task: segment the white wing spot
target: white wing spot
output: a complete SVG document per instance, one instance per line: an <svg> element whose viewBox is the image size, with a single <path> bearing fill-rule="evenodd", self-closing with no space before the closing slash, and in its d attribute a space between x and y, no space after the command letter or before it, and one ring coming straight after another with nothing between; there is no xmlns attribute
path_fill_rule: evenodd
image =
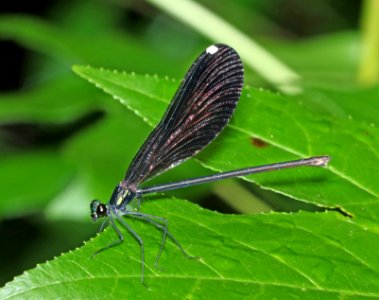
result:
<svg viewBox="0 0 379 300"><path fill-rule="evenodd" d="M209 46L206 50L206 52L212 55L216 53L219 49L217 46L213 45Z"/></svg>

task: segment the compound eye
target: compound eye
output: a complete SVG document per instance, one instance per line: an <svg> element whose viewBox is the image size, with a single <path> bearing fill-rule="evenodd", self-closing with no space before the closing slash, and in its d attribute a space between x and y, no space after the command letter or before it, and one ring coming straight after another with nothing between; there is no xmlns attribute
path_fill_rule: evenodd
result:
<svg viewBox="0 0 379 300"><path fill-rule="evenodd" d="M98 216L99 217L105 216L107 212L107 209L105 205L104 204L100 204L97 206L96 213Z"/></svg>
<svg viewBox="0 0 379 300"><path fill-rule="evenodd" d="M100 201L96 200L93 200L91 203L90 207L91 211L91 212L95 212L100 204Z"/></svg>

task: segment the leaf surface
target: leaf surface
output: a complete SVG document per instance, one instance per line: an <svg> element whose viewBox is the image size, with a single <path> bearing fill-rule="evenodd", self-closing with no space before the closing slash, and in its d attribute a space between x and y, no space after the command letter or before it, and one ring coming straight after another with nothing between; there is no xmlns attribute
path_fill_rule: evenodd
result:
<svg viewBox="0 0 379 300"><path fill-rule="evenodd" d="M188 260L172 242L168 242L161 259L159 269L154 267L154 259L159 247L161 234L150 225L136 220L128 220L129 225L144 239L146 252L145 286L141 284L140 246L129 234L123 244L103 252L91 259L93 253L117 237L111 229L90 241L84 246L24 273L2 289L0 299L55 298L67 295L73 298L124 298L159 298L165 289L165 297L188 298L210 297L231 298L255 297L280 298L284 294L291 299L302 295L308 299L330 298L367 299L379 298L378 266L377 254L378 248L378 233L370 231L356 223L334 212L316 214L307 212L292 214L275 213L252 216L244 215L224 215L206 210L188 202L171 199L145 202L143 206L144 212L166 217L170 222L170 231L190 254L201 258Z"/></svg>

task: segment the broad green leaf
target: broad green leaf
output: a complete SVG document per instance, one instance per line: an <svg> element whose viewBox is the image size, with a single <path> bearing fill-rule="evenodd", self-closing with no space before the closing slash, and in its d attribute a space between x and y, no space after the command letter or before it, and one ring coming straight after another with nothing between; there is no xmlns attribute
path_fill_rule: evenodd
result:
<svg viewBox="0 0 379 300"><path fill-rule="evenodd" d="M90 259L92 254L115 239L115 233L110 229L84 246L26 272L6 285L0 292L0 299L51 298L67 297L76 299L109 298L156 299L165 296L179 299L194 298L242 299L247 298L281 299L285 294L287 299L303 298L308 299L373 299L379 297L379 287L378 232L372 232L335 212L313 214L305 212L294 214L273 213L252 216L234 215L224 215L206 210L188 202L169 199L144 203L143 212L166 217L170 222L170 230L189 254L200 259L187 259L171 241L167 242L158 269L154 267L154 261L161 239L161 233L149 224L135 220L127 221L145 242L145 285L141 284L141 267L140 246L124 229L125 242Z"/></svg>
<svg viewBox="0 0 379 300"><path fill-rule="evenodd" d="M336 118L326 112L323 108L313 105L307 106L306 103L292 98L250 88L245 88L236 112L229 126L217 140L197 157L207 167L216 171L225 171L255 165L317 155L330 155L332 160L328 169L312 168L302 168L246 177L250 180L258 183L264 187L304 201L327 207L339 207L351 214L374 221L378 219L379 207L379 186L375 176L378 164L378 129L347 118ZM79 74L120 101L151 125L156 124L166 108L179 83L167 79L129 74L95 68L78 66L73 69ZM251 138L263 140L267 145L263 147L256 147ZM358 157L365 157L365 167L361 166Z"/></svg>

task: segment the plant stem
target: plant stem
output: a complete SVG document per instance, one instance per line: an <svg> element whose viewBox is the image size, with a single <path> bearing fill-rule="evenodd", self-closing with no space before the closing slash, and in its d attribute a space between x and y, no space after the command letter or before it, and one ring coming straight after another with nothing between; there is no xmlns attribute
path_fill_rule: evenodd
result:
<svg viewBox="0 0 379 300"><path fill-rule="evenodd" d="M358 74L358 81L361 85L365 85L365 86L377 84L379 81L379 0L366 0L363 5L361 22L362 38L362 46L361 55L360 66Z"/></svg>

